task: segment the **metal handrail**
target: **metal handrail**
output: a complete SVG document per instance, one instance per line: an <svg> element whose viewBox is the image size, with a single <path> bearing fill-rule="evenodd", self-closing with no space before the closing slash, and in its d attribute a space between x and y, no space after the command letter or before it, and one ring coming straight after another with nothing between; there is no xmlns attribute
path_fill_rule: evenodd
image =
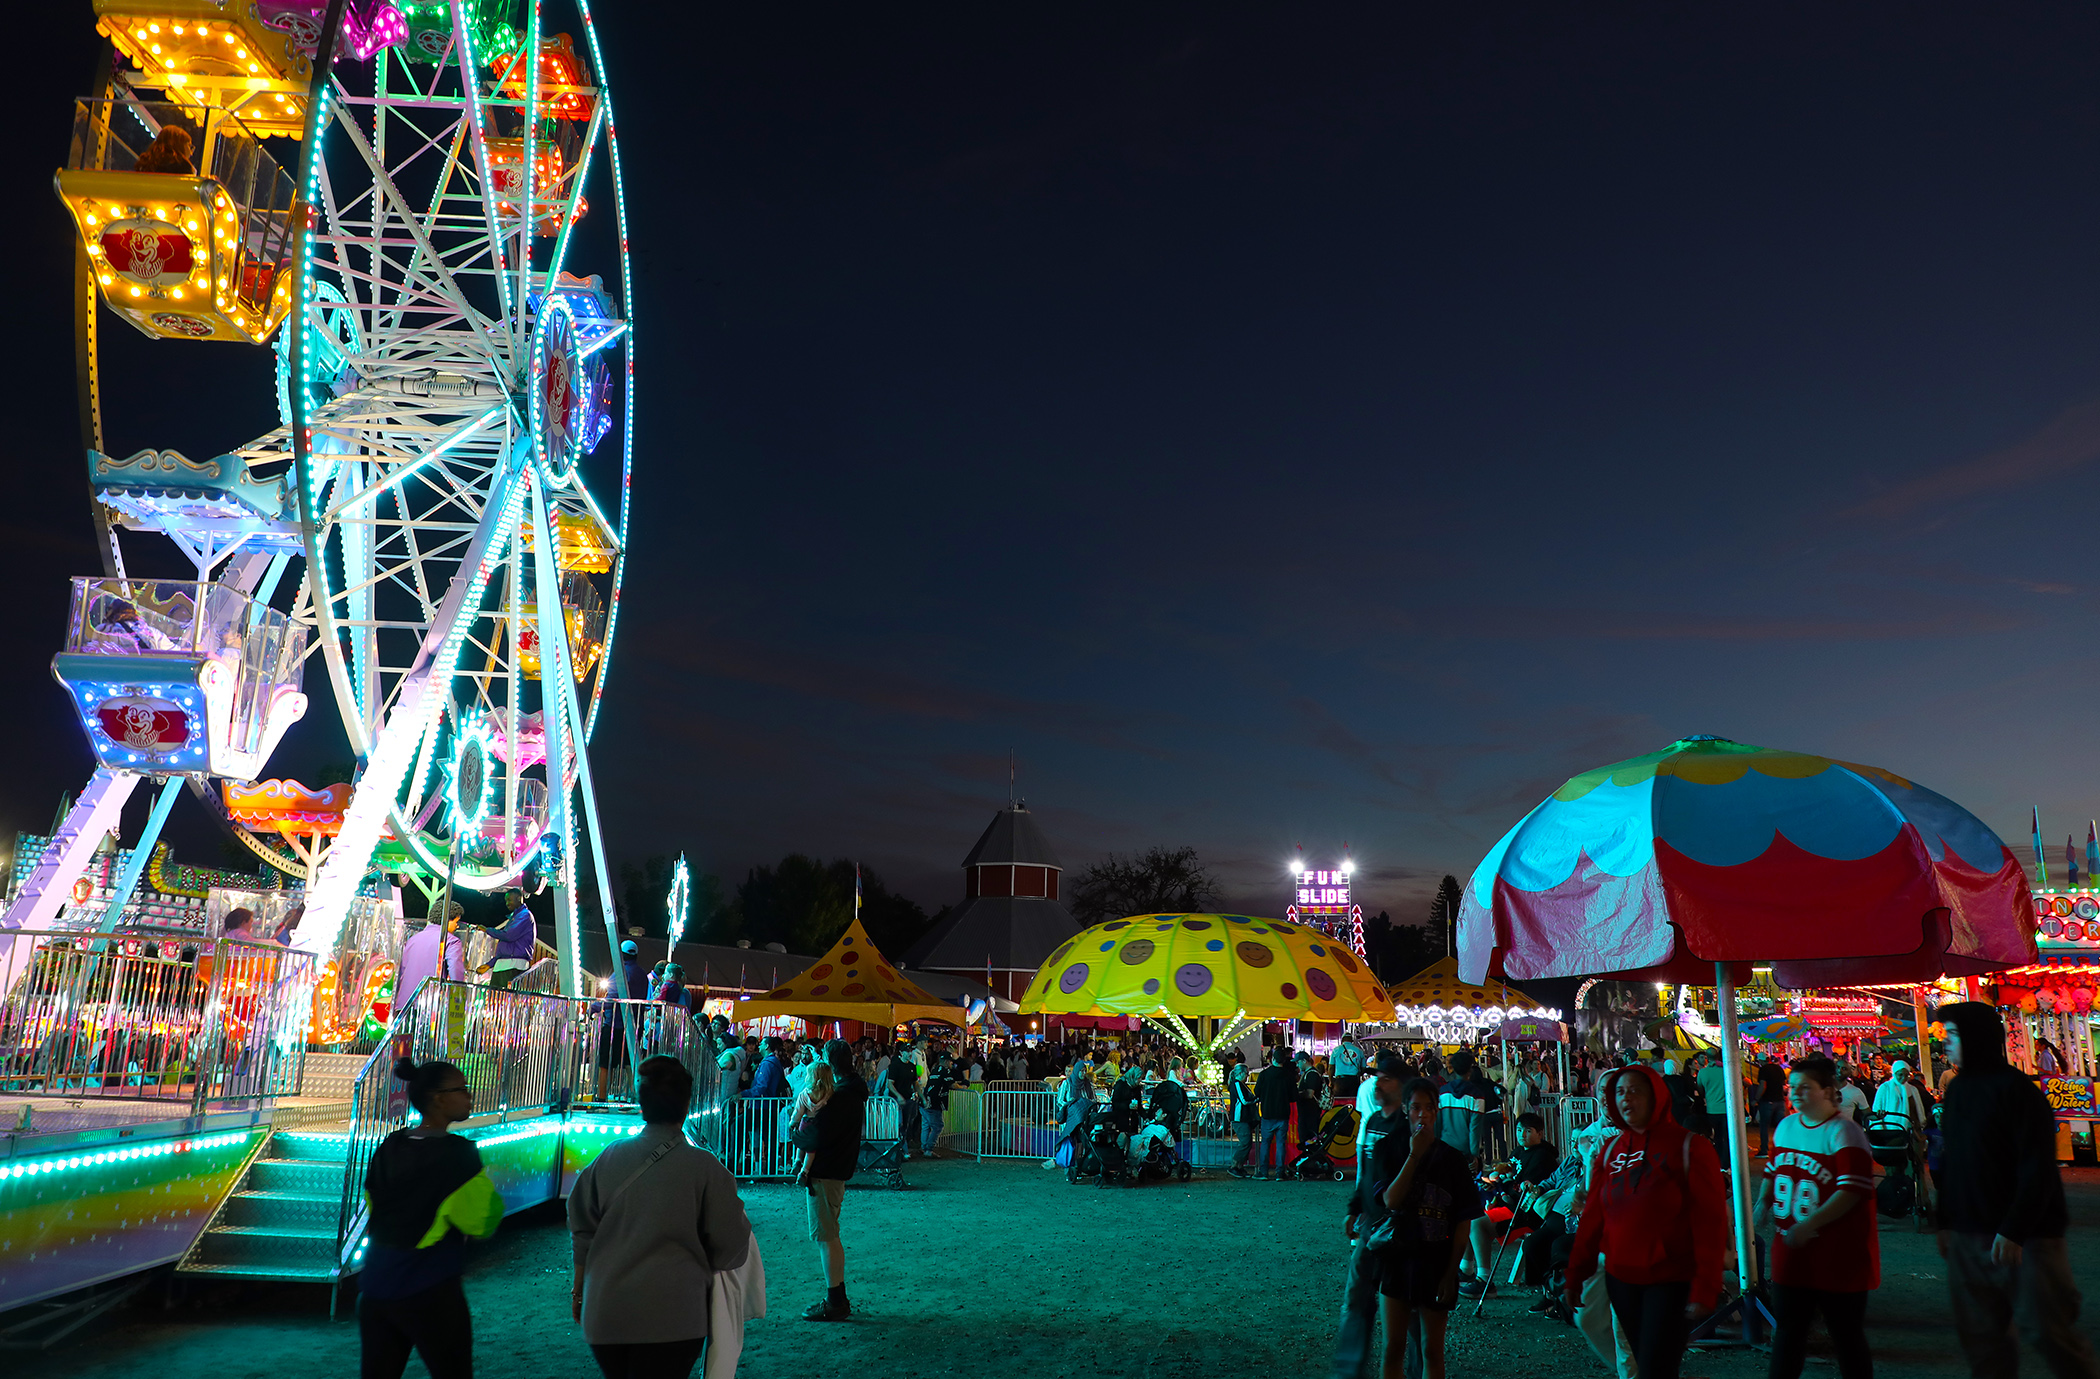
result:
<svg viewBox="0 0 2100 1379"><path fill-rule="evenodd" d="M298 1088L315 975L313 954L240 940L159 938L120 932L112 935L48 930L0 930L0 1091L170 1103L192 1117L213 1109L252 1109Z"/></svg>
<svg viewBox="0 0 2100 1379"><path fill-rule="evenodd" d="M392 1077L395 1060L405 1056L419 1062L442 1058L458 1065L476 1094L476 1114L468 1125L506 1124L514 1117L568 1111L590 1087L593 1101L619 1106L632 1105L630 1050L642 1060L661 1053L676 1057L694 1075L696 1107L713 1101L719 1081L712 1038L684 1008L649 1002L565 997L556 994L427 979L394 1013L387 1036L369 1056L353 1083L350 1125L338 1219L336 1273L352 1270L367 1220L359 1186L379 1141L408 1124L411 1116L405 1088ZM601 1066L609 1073L605 1097L597 1097L596 1079Z"/></svg>

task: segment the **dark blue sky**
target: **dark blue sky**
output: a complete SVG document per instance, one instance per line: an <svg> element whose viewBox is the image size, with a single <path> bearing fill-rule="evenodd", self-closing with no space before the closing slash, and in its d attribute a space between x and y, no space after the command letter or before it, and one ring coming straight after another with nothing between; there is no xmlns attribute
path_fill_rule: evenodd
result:
<svg viewBox="0 0 2100 1379"><path fill-rule="evenodd" d="M956 897L958 861L1006 790L1006 757L1069 865L1154 843L1197 846L1244 908L1280 910L1289 848L1356 850L1370 903L1409 915L1567 774L1699 731L1887 765L1963 802L2016 843L2036 802L2056 839L2097 811L2090 520L2100 490L2100 15L2081 5L1413 6L700 7L667 31L660 7L604 3L600 19L625 149L641 282L636 549L596 764L615 855L681 850L729 878L791 849L864 858L929 906ZM48 675L67 575L93 568L73 430L64 222L42 181L64 155L65 96L92 60L85 4L73 24L15 122L18 433L22 504L4 518L20 630L1 694L25 739L0 798L10 823L37 828L89 767ZM239 404L163 396L197 454L267 427L268 394L245 383ZM142 422L124 448L176 443Z"/></svg>

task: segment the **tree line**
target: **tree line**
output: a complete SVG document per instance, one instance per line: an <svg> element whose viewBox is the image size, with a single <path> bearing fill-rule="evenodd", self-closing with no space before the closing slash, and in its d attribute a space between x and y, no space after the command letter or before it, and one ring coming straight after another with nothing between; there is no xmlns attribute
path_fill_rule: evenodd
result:
<svg viewBox="0 0 2100 1379"><path fill-rule="evenodd" d="M825 860L794 852L775 863L752 867L733 888L711 873L694 872L686 940L728 946L747 940L753 949L777 942L790 953L819 955L838 939L853 917L854 863L848 859ZM1081 928L1131 914L1207 912L1219 906L1222 890L1193 847L1154 847L1142 853L1109 856L1078 871L1064 887L1064 904ZM1461 887L1454 877L1445 876L1422 924L1395 920L1384 910L1365 921L1365 949L1374 973L1387 982L1402 981L1446 954L1455 926ZM862 922L874 944L895 958L953 912L954 905L930 913L908 897L892 892L875 869L861 866ZM617 904L620 926L663 937L671 920L666 905L674 859L663 854L621 864ZM595 910L595 897L585 894L585 907Z"/></svg>

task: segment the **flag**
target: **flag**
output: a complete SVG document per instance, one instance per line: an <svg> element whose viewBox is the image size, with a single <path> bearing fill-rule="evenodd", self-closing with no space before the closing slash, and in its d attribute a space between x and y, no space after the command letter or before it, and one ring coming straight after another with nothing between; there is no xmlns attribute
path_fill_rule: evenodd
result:
<svg viewBox="0 0 2100 1379"><path fill-rule="evenodd" d="M2095 884L2093 878L2100 875L2100 824L2089 820L2089 829L2086 847L2086 871L2088 886Z"/></svg>
<svg viewBox="0 0 2100 1379"><path fill-rule="evenodd" d="M855 872L855 885L854 916L855 920L859 921L862 905L862 889L861 874L859 865L856 861Z"/></svg>
<svg viewBox="0 0 2100 1379"><path fill-rule="evenodd" d="M2075 889L2079 884L2079 870L2074 841L2071 835L2067 835L2065 854L2068 880L2067 884Z"/></svg>
<svg viewBox="0 0 2100 1379"><path fill-rule="evenodd" d="M2037 886L2047 888L2049 884L2046 867L2046 861L2040 836L2038 806L2033 811L2033 846L2037 870Z"/></svg>

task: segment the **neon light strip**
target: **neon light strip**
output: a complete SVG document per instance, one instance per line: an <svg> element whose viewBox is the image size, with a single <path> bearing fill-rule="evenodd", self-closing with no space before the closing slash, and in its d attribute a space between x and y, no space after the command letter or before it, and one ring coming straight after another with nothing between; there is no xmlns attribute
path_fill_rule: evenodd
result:
<svg viewBox="0 0 2100 1379"><path fill-rule="evenodd" d="M242 1142L250 1137L250 1130L131 1147L123 1149L62 1156L56 1155L0 1167L0 1180L16 1179L102 1166L122 1162L200 1151Z"/></svg>
<svg viewBox="0 0 2100 1379"><path fill-rule="evenodd" d="M622 464L619 538L622 555L615 565L602 651L581 735L587 746L596 724L619 619L631 509L634 411L636 396L632 337L635 303L623 172L608 76L588 0L577 0L603 106L608 158L614 182L614 206L618 231L622 288L621 312L627 326L629 341L625 351L626 393L623 421Z"/></svg>

